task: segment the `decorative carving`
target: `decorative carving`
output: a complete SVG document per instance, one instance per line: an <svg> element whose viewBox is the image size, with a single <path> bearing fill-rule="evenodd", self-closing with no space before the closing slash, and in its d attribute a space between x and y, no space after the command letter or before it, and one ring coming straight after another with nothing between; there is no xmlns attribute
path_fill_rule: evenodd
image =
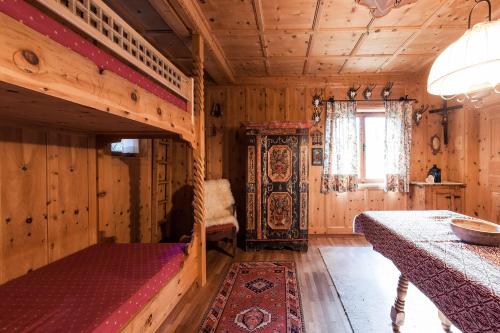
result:
<svg viewBox="0 0 500 333"><path fill-rule="evenodd" d="M255 209L255 193L249 193L251 192L247 193L247 205L246 209L247 217L247 230L254 230L255 228L255 217L254 213Z"/></svg>
<svg viewBox="0 0 500 333"><path fill-rule="evenodd" d="M272 192L269 197L268 202L268 226L273 229L289 229L292 224L292 198L289 193L285 192Z"/></svg>
<svg viewBox="0 0 500 333"><path fill-rule="evenodd" d="M354 86L350 87L347 93L347 95L348 99L352 101L355 100L355 99L357 95L357 91L360 89L361 85L360 85L356 88Z"/></svg>
<svg viewBox="0 0 500 333"><path fill-rule="evenodd" d="M274 182L285 182L289 180L291 176L292 170L292 151L288 146L284 145L274 145L269 149L268 154L268 171L267 169L268 177Z"/></svg>
<svg viewBox="0 0 500 333"><path fill-rule="evenodd" d="M373 90L376 86L376 84L369 83L363 92L363 96L365 100L369 100L372 96L373 92Z"/></svg>
<svg viewBox="0 0 500 333"><path fill-rule="evenodd" d="M384 87L381 92L381 95L382 99L386 100L389 99L390 95L392 94L392 90L394 83L392 82L387 82L387 83Z"/></svg>
<svg viewBox="0 0 500 333"><path fill-rule="evenodd" d="M313 166L322 166L323 164L323 148L312 148L311 150L312 154L311 163Z"/></svg>
<svg viewBox="0 0 500 333"><path fill-rule="evenodd" d="M247 169L247 174L248 180L247 178L248 183L255 183L255 157L256 159L255 152L255 146L248 146L247 159L247 165L248 171Z"/></svg>
<svg viewBox="0 0 500 333"><path fill-rule="evenodd" d="M423 105L423 103L420 107L420 109L416 110L415 111L413 115L413 119L416 125L419 126L419 124L422 118L423 118L423 114L429 109L429 105Z"/></svg>
<svg viewBox="0 0 500 333"><path fill-rule="evenodd" d="M312 103L313 107L313 114L312 118L314 125L315 126L316 126L320 123L321 119L322 108L323 104L323 100L320 94L315 94L313 97Z"/></svg>
<svg viewBox="0 0 500 333"><path fill-rule="evenodd" d="M306 192L301 192L300 195L300 229L303 230L307 230L307 226L308 208L308 193Z"/></svg>
<svg viewBox="0 0 500 333"><path fill-rule="evenodd" d="M318 130L315 130L311 132L312 145L323 145L323 140L322 142L323 137L323 133L322 132Z"/></svg>

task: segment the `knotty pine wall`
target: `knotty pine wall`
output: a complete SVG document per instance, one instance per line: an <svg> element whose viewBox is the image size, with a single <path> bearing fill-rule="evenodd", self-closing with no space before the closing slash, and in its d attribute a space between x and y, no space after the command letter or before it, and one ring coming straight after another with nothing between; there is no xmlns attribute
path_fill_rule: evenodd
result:
<svg viewBox="0 0 500 333"><path fill-rule="evenodd" d="M299 121L310 120L312 116L312 96L321 90L324 98L333 95L338 99L345 99L347 90L353 84L362 84L359 95L367 83L376 83L374 98L379 98L380 91L387 81L395 82L392 97L407 96L420 100L413 108L419 107L421 103L431 104L435 107L441 106L441 101L428 96L426 92L426 72L418 75L406 76L348 76L328 78L285 78L249 79L232 86L208 86L206 94L206 135L207 157L206 173L208 179L229 178L237 202L239 222L244 227L245 191L245 143L244 132L240 127L242 122L249 121L295 120ZM408 202L407 194L386 193L382 190L373 188L360 190L356 192L339 194L335 193L324 194L320 193L320 186L322 167L310 165L309 179L310 189L309 214L309 232L318 234L351 233L353 217L363 210L383 210L406 209ZM450 144L442 149L441 153L433 156L430 146L430 138L437 133L442 138L441 116L426 113L419 126L414 126L413 131L411 179L416 180L423 180L432 164L438 164L443 170L443 179L460 181L465 177L465 153L464 149L465 133L463 113L450 114ZM210 117L210 110L214 103L220 103L224 115L219 118ZM324 133L324 111L319 129Z"/></svg>
<svg viewBox="0 0 500 333"><path fill-rule="evenodd" d="M151 227L152 153L152 140L145 139L139 141L139 154L135 156L111 155L109 139L98 143L98 151L97 155L98 175L97 186L99 230L100 235L107 237L114 237L118 243L140 242L144 243L151 242Z"/></svg>
<svg viewBox="0 0 500 333"><path fill-rule="evenodd" d="M97 242L97 222L95 201L96 185L95 136L36 128L25 128L1 125L0 130L0 221L0 283L4 282L91 245Z"/></svg>
<svg viewBox="0 0 500 333"><path fill-rule="evenodd" d="M0 129L0 216L0 284L99 242L101 236L114 238L121 243L158 241L162 235L152 236L152 190L152 169L154 160L151 140L141 139L139 156L113 156L110 152L109 142L88 134L37 127L28 127L15 124L1 124ZM165 168L171 175L167 190L177 202L168 206L170 228L184 234L189 233L192 228L191 191L187 190L192 185L191 152L189 145L183 142L172 142L172 153Z"/></svg>

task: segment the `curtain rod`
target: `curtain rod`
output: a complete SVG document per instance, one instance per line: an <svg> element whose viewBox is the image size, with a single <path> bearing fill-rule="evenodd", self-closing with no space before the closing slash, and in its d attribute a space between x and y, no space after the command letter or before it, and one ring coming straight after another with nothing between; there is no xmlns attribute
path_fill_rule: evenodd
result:
<svg viewBox="0 0 500 333"><path fill-rule="evenodd" d="M418 103L418 100L416 99L409 98L389 99L375 99L363 100L365 99L359 100L352 100L344 99L340 100L331 98L326 101L328 102L378 102L393 101L410 102L414 102Z"/></svg>

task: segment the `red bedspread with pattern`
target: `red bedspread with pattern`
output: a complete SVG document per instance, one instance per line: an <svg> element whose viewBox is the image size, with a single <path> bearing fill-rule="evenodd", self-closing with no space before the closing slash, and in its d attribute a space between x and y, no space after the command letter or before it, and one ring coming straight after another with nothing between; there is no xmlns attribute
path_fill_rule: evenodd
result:
<svg viewBox="0 0 500 333"><path fill-rule="evenodd" d="M102 244L92 246L0 286L0 332L117 332L179 271L184 259L184 244L175 244Z"/></svg>
<svg viewBox="0 0 500 333"><path fill-rule="evenodd" d="M393 261L399 270L416 286L459 328L465 333L500 332L500 248L472 245L461 242L453 233L449 225L450 218L465 216L448 211L378 211L376 212L366 212L356 217L354 227L356 232L363 233L374 249Z"/></svg>

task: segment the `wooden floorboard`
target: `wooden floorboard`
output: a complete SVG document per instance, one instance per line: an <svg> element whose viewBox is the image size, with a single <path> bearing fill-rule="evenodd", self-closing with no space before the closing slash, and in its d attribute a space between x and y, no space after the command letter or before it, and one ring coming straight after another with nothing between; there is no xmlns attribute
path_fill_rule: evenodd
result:
<svg viewBox="0 0 500 333"><path fill-rule="evenodd" d="M285 250L267 250L251 252L246 252L238 249L235 261L255 261L292 260L296 262L302 299L306 328L307 332L321 333L319 332L352 333L350 326L329 274L318 249L323 246L348 245L367 245L366 241L362 237L350 236L315 236L310 239L308 253ZM202 288L193 288L180 302L160 328L158 332L165 333L175 332L180 333L197 332L202 319L230 265L232 258L218 250L208 250L207 255L207 284Z"/></svg>

